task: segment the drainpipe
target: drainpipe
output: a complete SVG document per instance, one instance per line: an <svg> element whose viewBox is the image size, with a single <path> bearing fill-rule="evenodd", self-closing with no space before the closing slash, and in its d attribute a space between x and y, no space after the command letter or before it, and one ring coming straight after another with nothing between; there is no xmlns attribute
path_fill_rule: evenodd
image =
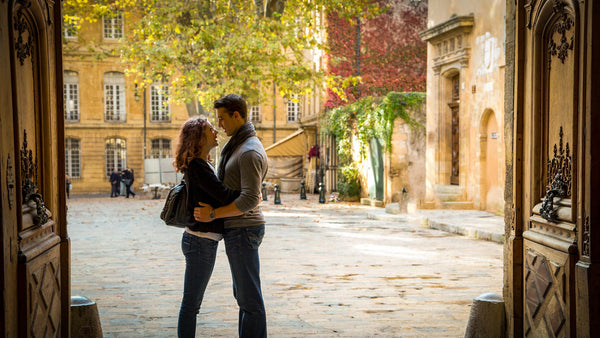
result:
<svg viewBox="0 0 600 338"><path fill-rule="evenodd" d="M276 86L274 81L273 83L273 144L277 143L276 142Z"/></svg>
<svg viewBox="0 0 600 338"><path fill-rule="evenodd" d="M147 142L146 138L147 132L147 109L146 86L144 86L143 95L143 137L144 143L143 148L144 156L144 160L146 159L147 151Z"/></svg>

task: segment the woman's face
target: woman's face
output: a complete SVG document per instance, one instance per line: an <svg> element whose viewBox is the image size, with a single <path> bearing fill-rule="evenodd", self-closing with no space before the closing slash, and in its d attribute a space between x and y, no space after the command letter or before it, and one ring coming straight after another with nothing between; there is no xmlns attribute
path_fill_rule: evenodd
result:
<svg viewBox="0 0 600 338"><path fill-rule="evenodd" d="M210 123L211 122L207 122L205 126L204 125L203 136L204 141L203 146L210 150L217 146L218 144L217 136L218 132Z"/></svg>

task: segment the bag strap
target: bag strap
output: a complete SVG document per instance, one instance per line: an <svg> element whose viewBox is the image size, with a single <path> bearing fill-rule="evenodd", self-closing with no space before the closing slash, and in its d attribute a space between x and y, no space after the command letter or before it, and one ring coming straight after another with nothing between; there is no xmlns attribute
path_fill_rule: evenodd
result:
<svg viewBox="0 0 600 338"><path fill-rule="evenodd" d="M183 187L186 191L185 192L185 196L186 198L185 203L186 207L189 206L189 192L187 188L186 178L187 174L184 172L183 179L182 177L181 183Z"/></svg>

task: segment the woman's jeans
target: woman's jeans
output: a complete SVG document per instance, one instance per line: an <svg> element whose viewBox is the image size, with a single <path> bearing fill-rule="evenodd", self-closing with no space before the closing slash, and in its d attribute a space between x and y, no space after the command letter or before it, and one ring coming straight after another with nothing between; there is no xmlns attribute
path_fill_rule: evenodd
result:
<svg viewBox="0 0 600 338"><path fill-rule="evenodd" d="M250 337L254 338L267 336L266 314L261 290L259 257L258 250L264 236L265 225L225 229L223 234L233 281L233 293L239 307L239 316L238 329L239 337ZM182 250L186 258L186 268L184 280L184 292L179 316L178 331L179 337L194 337L196 328L196 318L199 311L205 290L213 270L218 246L218 242L208 239L195 236L185 232L182 241Z"/></svg>
<svg viewBox="0 0 600 338"><path fill-rule="evenodd" d="M212 274L216 256L218 242L207 238L203 238L184 232L182 240L182 251L186 260L186 265L183 296L178 321L178 337L195 337L197 315L201 305L206 287Z"/></svg>
<svg viewBox="0 0 600 338"><path fill-rule="evenodd" d="M262 296L260 278L260 267L258 249L262 241L265 230L264 224L257 226L236 228L226 228L223 233L233 281L233 292L239 306L239 316L238 329L239 337L267 337L267 330L265 309Z"/></svg>

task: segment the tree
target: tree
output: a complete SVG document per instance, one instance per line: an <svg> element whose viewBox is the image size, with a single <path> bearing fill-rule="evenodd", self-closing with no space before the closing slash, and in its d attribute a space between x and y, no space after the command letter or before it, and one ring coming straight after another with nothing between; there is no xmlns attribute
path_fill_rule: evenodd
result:
<svg viewBox="0 0 600 338"><path fill-rule="evenodd" d="M426 43L422 41L418 33L426 28L427 4L423 3L416 8L404 0L395 0L387 1L379 0L381 7L386 4L384 13L370 18L358 17L354 21L350 21L334 12L327 14L328 54L327 65L331 77L349 78L353 76L361 78L344 90L329 86L327 100L325 104L327 108L333 108L352 103L363 97L372 96L384 96L390 92L424 92L426 80Z"/></svg>
<svg viewBox="0 0 600 338"><path fill-rule="evenodd" d="M368 0L262 0L247 1L241 0L179 0L171 1L149 0L99 0L89 5L86 0L67 0L63 3L65 24L78 25L85 21L94 21L121 13L127 21L127 30L118 49L110 50L100 44L87 42L97 55L120 55L126 65L126 73L135 78L142 87L150 83L158 73L169 78L172 99L181 102L200 101L204 106L221 95L231 92L241 93L249 102L258 102L268 96L274 84L285 97L292 93L309 93L314 88L321 88L326 74L306 56L313 52L326 49L321 28L321 14L335 12L344 17L352 18L358 13L373 15L380 13L380 5Z"/></svg>

